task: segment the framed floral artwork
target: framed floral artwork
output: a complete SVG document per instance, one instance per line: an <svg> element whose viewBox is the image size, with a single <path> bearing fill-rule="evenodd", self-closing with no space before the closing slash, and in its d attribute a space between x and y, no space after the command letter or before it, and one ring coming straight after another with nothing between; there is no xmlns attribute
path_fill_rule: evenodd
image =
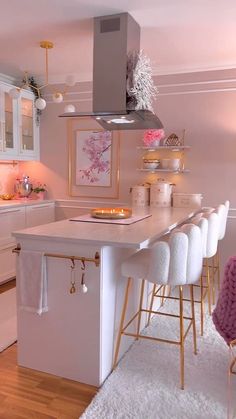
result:
<svg viewBox="0 0 236 419"><path fill-rule="evenodd" d="M96 198L117 198L119 185L119 133L112 131L107 131L97 128L77 128L79 121L69 121L69 192L71 196L76 196Z"/></svg>

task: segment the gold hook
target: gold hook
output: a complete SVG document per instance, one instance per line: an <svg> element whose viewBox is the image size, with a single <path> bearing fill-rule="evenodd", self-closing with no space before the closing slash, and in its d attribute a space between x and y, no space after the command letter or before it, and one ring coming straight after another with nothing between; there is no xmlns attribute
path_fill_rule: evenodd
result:
<svg viewBox="0 0 236 419"><path fill-rule="evenodd" d="M70 294L76 293L74 292L76 291L75 284L74 272L75 266L75 262L74 258L71 258L71 286L69 292L70 290Z"/></svg>
<svg viewBox="0 0 236 419"><path fill-rule="evenodd" d="M82 257L81 262L82 264L81 269L84 270L86 269L85 263L85 259L83 258Z"/></svg>
<svg viewBox="0 0 236 419"><path fill-rule="evenodd" d="M75 268L75 262L74 258L71 258L71 264L72 262L71 269L73 269Z"/></svg>

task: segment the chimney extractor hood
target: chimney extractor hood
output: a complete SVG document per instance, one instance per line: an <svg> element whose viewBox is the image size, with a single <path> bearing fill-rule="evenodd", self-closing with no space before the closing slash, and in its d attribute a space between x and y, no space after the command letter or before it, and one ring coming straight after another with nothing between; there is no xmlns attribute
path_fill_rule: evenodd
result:
<svg viewBox="0 0 236 419"><path fill-rule="evenodd" d="M128 105L127 80L127 60L130 53L140 53L140 28L136 21L127 13L119 14L94 18L94 36L93 59L93 96L92 100L93 112L69 112L58 116L63 117L91 117L96 120L105 130L125 130L148 129L155 129L164 128L158 117L150 109L132 109L132 105Z"/></svg>

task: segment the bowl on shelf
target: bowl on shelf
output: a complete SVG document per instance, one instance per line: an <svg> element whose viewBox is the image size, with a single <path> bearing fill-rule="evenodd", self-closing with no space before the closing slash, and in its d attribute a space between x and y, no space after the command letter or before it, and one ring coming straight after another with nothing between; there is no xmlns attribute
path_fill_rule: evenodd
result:
<svg viewBox="0 0 236 419"><path fill-rule="evenodd" d="M180 166L180 159L178 158L174 159L162 159L161 162L161 166L163 169L170 170L178 170Z"/></svg>
<svg viewBox="0 0 236 419"><path fill-rule="evenodd" d="M143 161L143 168L146 169L154 169L158 168L160 164L160 160L156 159L153 159L149 158L151 159L144 158Z"/></svg>
<svg viewBox="0 0 236 419"><path fill-rule="evenodd" d="M176 159L170 159L169 164L169 169L172 170L178 170L180 167L180 159L178 158L174 158Z"/></svg>

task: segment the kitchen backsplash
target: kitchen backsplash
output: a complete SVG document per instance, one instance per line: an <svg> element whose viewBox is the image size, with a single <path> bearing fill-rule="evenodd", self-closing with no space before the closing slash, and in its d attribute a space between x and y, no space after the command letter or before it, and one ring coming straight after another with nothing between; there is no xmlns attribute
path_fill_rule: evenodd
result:
<svg viewBox="0 0 236 419"><path fill-rule="evenodd" d="M14 185L15 181L18 176L19 172L19 163L14 166L10 163L8 164L0 162L0 194L11 193L15 192L14 191Z"/></svg>

